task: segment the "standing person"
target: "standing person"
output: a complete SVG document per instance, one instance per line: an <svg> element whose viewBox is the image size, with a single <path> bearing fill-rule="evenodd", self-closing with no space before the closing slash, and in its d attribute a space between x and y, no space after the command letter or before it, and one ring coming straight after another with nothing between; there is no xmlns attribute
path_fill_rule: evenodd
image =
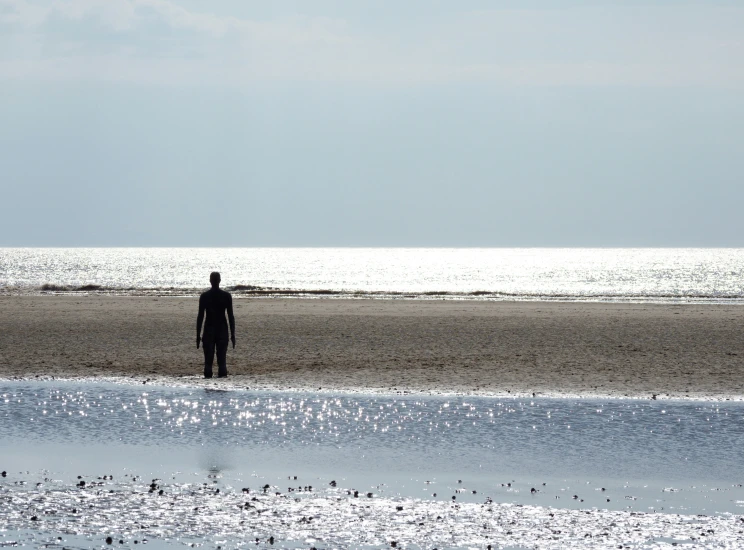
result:
<svg viewBox="0 0 744 550"><path fill-rule="evenodd" d="M226 358L226 353L228 345L228 325L226 321L229 320L230 335L233 347L235 349L235 322L233 312L231 294L218 288L221 281L220 272L211 272L210 277L211 289L201 294L199 301L199 310L197 320L197 328L196 345L198 350L200 341L202 342L205 361L204 378L212 378L212 366L216 349L218 367L218 378L227 377ZM206 312L203 335L201 335L202 323ZM227 320L224 314L227 313Z"/></svg>

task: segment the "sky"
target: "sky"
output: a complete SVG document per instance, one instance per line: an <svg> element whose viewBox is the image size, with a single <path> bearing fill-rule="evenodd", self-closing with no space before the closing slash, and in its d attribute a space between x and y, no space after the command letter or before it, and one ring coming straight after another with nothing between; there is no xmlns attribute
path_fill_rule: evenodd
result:
<svg viewBox="0 0 744 550"><path fill-rule="evenodd" d="M460 246L464 247L555 246L744 246L744 2L705 0L449 0L210 0L0 0L0 246Z"/></svg>

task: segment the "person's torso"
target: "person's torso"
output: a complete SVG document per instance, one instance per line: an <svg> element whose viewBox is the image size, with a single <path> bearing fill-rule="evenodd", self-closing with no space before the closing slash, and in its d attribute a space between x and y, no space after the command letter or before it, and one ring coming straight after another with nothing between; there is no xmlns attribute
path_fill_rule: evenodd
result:
<svg viewBox="0 0 744 550"><path fill-rule="evenodd" d="M205 327L227 327L226 312L230 302L230 294L220 289L211 289L202 294L200 298L205 308L206 317L205 322Z"/></svg>

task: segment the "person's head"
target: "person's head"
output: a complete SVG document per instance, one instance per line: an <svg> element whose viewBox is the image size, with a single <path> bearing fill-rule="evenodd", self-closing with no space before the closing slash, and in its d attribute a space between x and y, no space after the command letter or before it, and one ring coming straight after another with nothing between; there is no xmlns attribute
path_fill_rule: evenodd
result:
<svg viewBox="0 0 744 550"><path fill-rule="evenodd" d="M213 288L214 287L219 287L219 285L221 281L221 277L219 272L212 272L210 275L210 282Z"/></svg>

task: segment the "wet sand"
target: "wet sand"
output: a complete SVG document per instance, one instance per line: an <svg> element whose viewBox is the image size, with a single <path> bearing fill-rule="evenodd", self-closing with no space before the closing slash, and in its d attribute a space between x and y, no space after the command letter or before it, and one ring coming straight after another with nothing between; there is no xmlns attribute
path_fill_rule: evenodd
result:
<svg viewBox="0 0 744 550"><path fill-rule="evenodd" d="M717 305L662 305L441 301L297 299L236 299L237 348L228 350L228 384L254 388L443 393L560 395L744 399L744 307ZM0 374L1 378L62 377L132 377L144 380L220 384L198 380L203 368L202 352L195 347L196 298L80 296L0 296Z"/></svg>

